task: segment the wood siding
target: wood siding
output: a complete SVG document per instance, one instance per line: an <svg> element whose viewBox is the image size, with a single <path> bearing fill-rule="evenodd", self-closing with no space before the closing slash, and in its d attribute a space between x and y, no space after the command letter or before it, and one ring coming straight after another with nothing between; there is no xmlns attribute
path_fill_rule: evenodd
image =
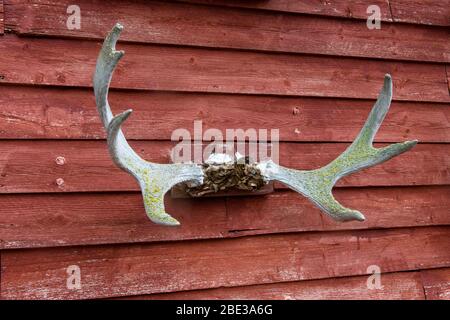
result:
<svg viewBox="0 0 450 320"><path fill-rule="evenodd" d="M450 30L450 0L373 0L381 9L381 30L367 29L367 1L338 1L271 0L261 1L184 0L180 1L76 1L81 10L81 30L67 30L67 8L73 1L39 0L0 0L0 299L342 299L450 299ZM117 48L127 51L113 78L110 99L114 113L132 107L135 111L123 129L133 148L147 160L169 163L172 130L185 127L192 133L194 120L203 120L203 129L263 128L280 130L280 164L299 169L313 169L330 162L348 146L363 124L378 93L385 73L391 73L394 81L394 102L375 140L377 145L419 138L420 142L414 149L383 164L342 179L333 193L340 202L365 213L366 222L337 223L331 220L306 199L277 182L274 193L264 196L197 199L173 199L166 195L166 207L183 225L174 229L153 224L146 217L139 188L134 179L114 166L109 156L102 127L95 106L91 81L102 40L117 20L126 26ZM67 268L72 265L80 266L82 290L71 290L66 287ZM367 284L371 265L380 266L382 288L369 290Z"/></svg>

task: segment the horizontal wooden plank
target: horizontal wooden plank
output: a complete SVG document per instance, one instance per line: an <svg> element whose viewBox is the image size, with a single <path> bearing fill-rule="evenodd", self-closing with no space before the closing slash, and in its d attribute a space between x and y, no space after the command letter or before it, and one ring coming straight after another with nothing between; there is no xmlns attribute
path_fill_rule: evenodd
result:
<svg viewBox="0 0 450 320"><path fill-rule="evenodd" d="M146 216L141 194L137 193L86 194L45 195L43 194L27 195L2 195L2 201L5 205L0 210L0 249L43 247L98 244L160 241L194 239L220 238L226 236L227 226L227 218L224 198L210 199L173 199L166 197L166 209L181 221L181 227L171 228L154 224Z"/></svg>
<svg viewBox="0 0 450 320"><path fill-rule="evenodd" d="M343 56L438 62L450 62L450 47L448 30L401 24L384 24L382 29L369 30L365 22L339 19L314 17L209 6L201 6L179 3L147 1L122 1L94 2L86 0L76 2L82 9L82 29L69 30L66 25L67 16L66 9L72 4L72 0L56 1L32 1L25 3L21 0L9 0L6 21L10 24L9 28L23 35L43 35L84 38L103 39L106 34L118 20L117 11L121 11L120 22L126 27L121 40L138 42L256 50Z"/></svg>
<svg viewBox="0 0 450 320"><path fill-rule="evenodd" d="M423 285L425 293L427 299L432 300L450 300L450 268L445 268L443 269L423 270L419 273L421 273Z"/></svg>
<svg viewBox="0 0 450 320"><path fill-rule="evenodd" d="M281 0L259 1L235 0L231 1L223 0L177 0L183 2L202 4L223 6L232 7L237 7L286 12L328 16L361 19L368 19L367 9L368 5L367 1L361 0L351 0L347 1L331 0L323 1L297 0ZM369 3L380 7L381 21L392 21L388 1L384 0L374 0Z"/></svg>
<svg viewBox="0 0 450 320"><path fill-rule="evenodd" d="M185 199L173 199L166 197L166 207L169 212L173 212L182 222L182 227L170 228L159 226L150 222L145 214L140 193L114 193L112 194L100 194L32 195L18 195L1 197L8 204L2 211L0 219L0 249L42 247L112 243L119 243L210 238L225 236L227 220L224 199L198 199L194 201ZM51 224L49 229L43 225Z"/></svg>
<svg viewBox="0 0 450 320"><path fill-rule="evenodd" d="M320 214L320 210L314 206L305 198L294 192L276 192L265 197L227 198L228 224L229 230L238 235L261 234L270 232L274 229L278 232L287 232L376 228L388 228L427 225L450 224L450 217L448 213L450 206L450 186L436 187L426 186L424 187L355 188L338 188L333 192L337 200L346 206L362 211L368 219L363 223L357 222L337 223L328 217Z"/></svg>
<svg viewBox="0 0 450 320"><path fill-rule="evenodd" d="M450 102L445 69L445 65L343 58L331 59L324 57L206 49L166 46L130 44L122 44L117 46L128 53L116 71L111 86L115 88L178 91L191 91L256 94L267 94L359 98L375 98L379 93L385 73L391 73L394 80L394 99L399 100ZM4 55L0 62L0 83L90 87L100 44L92 41L27 38L20 38L15 35L6 35L0 39L0 49Z"/></svg>
<svg viewBox="0 0 450 320"><path fill-rule="evenodd" d="M408 229L338 232L243 237L235 239L166 243L145 245L59 248L28 250L13 250L1 251L2 265L2 276L1 280L2 296L6 299L53 299L98 298L137 295L188 290L294 281L368 274L367 268L372 265L378 265L382 272L406 271L450 266L450 227L424 227ZM67 268L74 265L80 268L81 290L67 289Z"/></svg>
<svg viewBox="0 0 450 320"><path fill-rule="evenodd" d="M450 26L450 0L445 0L389 0L389 2L392 14L393 20L397 22L402 22L423 24L443 26Z"/></svg>
<svg viewBox="0 0 450 320"><path fill-rule="evenodd" d="M127 123L127 139L169 140L173 131L179 128L185 128L193 134L194 120L202 120L203 132L211 128L218 128L225 135L226 129L239 128L246 130L251 128L262 129L279 129L281 141L351 142L357 135L369 113L374 101L366 100L263 96L159 92L127 91L111 91L110 100L115 113L125 107L134 109L133 115ZM105 133L96 109L92 91L87 89L13 86L2 86L0 90L0 139L90 139L105 138ZM405 102L394 101L377 137L376 142L395 142L416 139L422 142L450 142L450 109L448 104Z"/></svg>
<svg viewBox="0 0 450 320"><path fill-rule="evenodd" d="M0 142L0 166L1 170L0 193L53 192L102 191L134 191L140 189L133 177L117 168L109 157L105 141L11 141ZM441 185L450 183L450 144L420 144L410 151L382 164L344 178L338 182L338 186L390 186L413 185ZM280 143L280 163L288 167L300 169L312 169L324 166L344 151L348 144L334 144L324 143L318 144ZM175 143L169 142L133 141L131 144L142 157L150 161L160 163L169 163L171 150Z"/></svg>
<svg viewBox="0 0 450 320"><path fill-rule="evenodd" d="M298 13L302 13L320 15L362 19L366 20L369 15L367 12L369 5L376 5L380 7L381 21L388 21L405 22L417 24L422 24L442 26L450 26L450 0L391 0L387 1L379 0L369 2L356 0L354 1L339 1L335 0L319 1L312 2L307 0L280 0L260 1L232 0L234 1L218 0L179 0L184 2L236 7L255 8L265 10L269 10Z"/></svg>
<svg viewBox="0 0 450 320"><path fill-rule="evenodd" d="M181 223L181 227L169 228L153 224L146 217L140 193L77 194L55 194L2 195L2 206L0 206L0 249L106 244L113 243L132 243L158 241L234 237L252 234L264 234L286 232L365 229L405 227L450 224L448 209L450 205L450 186L434 187L427 187L353 188L339 188L334 192L337 199L346 205L364 212L367 218L366 222L338 223L325 216L305 198L291 191L274 193L263 197L241 197L228 199L226 209L224 198L208 199L172 199L166 196L166 207Z"/></svg>
<svg viewBox="0 0 450 320"><path fill-rule="evenodd" d="M367 285L368 281L368 276L359 276L316 280L280 283L229 288L222 288L149 295L124 298L127 299L150 300L212 300L293 300L353 300L357 299L362 300L421 300L425 299L423 291L422 283L419 272L402 272L400 273L392 273L382 274L381 279L382 288L377 288L369 289Z"/></svg>

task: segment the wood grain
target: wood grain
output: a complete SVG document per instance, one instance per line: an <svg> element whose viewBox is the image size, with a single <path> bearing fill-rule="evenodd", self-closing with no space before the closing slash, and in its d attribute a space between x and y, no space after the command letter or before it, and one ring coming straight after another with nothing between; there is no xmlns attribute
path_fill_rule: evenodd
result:
<svg viewBox="0 0 450 320"><path fill-rule="evenodd" d="M394 80L394 99L399 100L450 102L445 69L445 65L343 58L331 59L323 57L220 50L165 46L153 46L133 44L121 44L117 48L125 50L127 54L116 70L111 87L129 89L234 93L291 95L329 97L366 98L374 99L379 93L384 75L391 72ZM3 57L0 61L0 83L16 84L74 86L90 87L97 57L101 43L91 41L27 38L20 38L14 35L5 35L0 42L0 49L3 53Z"/></svg>
<svg viewBox="0 0 450 320"><path fill-rule="evenodd" d="M398 300L421 300L425 299L420 274L419 272L403 272L399 273L389 273L381 275L382 285L381 289L368 289L367 284L368 276L361 276L327 279L280 283L229 288L222 288L149 295L130 297L124 299L149 300L222 300L324 300Z"/></svg>
<svg viewBox="0 0 450 320"><path fill-rule="evenodd" d="M450 205L450 186L433 187L338 188L334 193L337 199L347 206L363 211L367 218L366 222L338 223L325 216L305 198L291 191L274 193L263 197L246 197L223 199L172 199L166 196L166 209L182 223L181 227L171 228L156 225L150 222L145 214L140 193L111 193L103 194L81 193L56 195L52 194L2 195L2 206L0 206L0 249L7 249L124 243L130 243L232 237L272 233L407 227L450 224L448 209Z"/></svg>
<svg viewBox="0 0 450 320"><path fill-rule="evenodd" d="M225 136L226 129L237 128L246 129L279 129L280 141L352 142L362 127L373 105L374 100L333 99L319 98L216 94L129 91L117 90L111 92L109 99L115 113L125 108L131 108L135 111L127 124L127 139L169 140L173 131L179 128L186 128L193 135L194 120L202 120L203 132L212 128L220 129ZM71 88L66 89L43 87L4 86L0 88L0 139L105 139L105 132L100 122L91 90ZM376 138L376 142L395 142L416 139L422 142L450 142L450 104L403 102L394 101L392 106Z"/></svg>
<svg viewBox="0 0 450 320"><path fill-rule="evenodd" d="M422 280L426 297L427 299L434 300L450 300L450 268L443 268L445 269L423 270L421 272Z"/></svg>
<svg viewBox="0 0 450 320"><path fill-rule="evenodd" d="M382 30L367 30L367 1L319 1L289 0L253 1L191 0L169 1L103 1L0 0L0 230L0 299L85 299L92 298L197 299L325 299L450 299L450 109L449 0L375 0L370 3L381 6ZM136 111L123 129L136 151L148 160L167 164L173 143L168 140L174 128L193 129L193 120L203 120L204 129L251 128L281 129L280 159L284 166L310 170L326 164L342 152L361 127L381 87L385 72L394 75L394 103L377 138L378 145L417 138L422 142L411 151L384 164L342 179L333 193L346 206L360 210L368 217L366 223L334 223L303 197L276 183L276 192L262 197L195 199L166 199L167 210L183 223L179 228L157 226L146 218L138 185L131 176L117 169L109 157L92 95L92 77L101 41L118 18L126 27L118 47L128 52L115 72L110 100L115 113L129 107ZM66 29L67 7L70 3L82 6L82 29L70 31ZM366 290L370 264L381 266L383 290ZM82 290L67 290L67 266L80 265Z"/></svg>
<svg viewBox="0 0 450 320"><path fill-rule="evenodd" d="M165 202L167 211L177 217L182 224L180 227L170 228L152 223L146 216L141 194L137 193L119 193L97 194L88 193L57 195L38 194L34 195L9 195L2 198L2 205L0 220L0 249L44 247L78 245L164 241L175 240L219 238L226 236L227 220L224 198L212 199L171 199L168 195Z"/></svg>
<svg viewBox="0 0 450 320"><path fill-rule="evenodd" d="M132 176L122 171L115 166L110 158L104 141L2 141L0 145L0 193L49 192L110 191L135 191L140 189ZM417 185L437 185L450 184L450 144L424 144L417 146L410 151L382 164L344 178L338 182L337 186L394 186ZM312 144L280 143L280 156L281 164L295 169L312 169L324 166L344 151L348 144L332 144L326 143ZM149 161L160 163L169 163L171 150L175 143L167 142L133 141L132 145L136 151ZM56 164L56 157L63 157L66 162L62 165Z"/></svg>
<svg viewBox="0 0 450 320"><path fill-rule="evenodd" d="M391 0L389 1L394 21L402 22L423 24L443 26L450 26L450 0L443 0L439 1L435 0Z"/></svg>
<svg viewBox="0 0 450 320"><path fill-rule="evenodd" d="M273 283L346 276L365 275L369 265L378 265L383 272L409 271L426 268L450 267L450 227L422 227L409 229L316 233L262 236L258 236L221 240L195 241L141 245L59 248L28 250L9 250L1 252L2 264L2 294L5 299L55 299L98 298L137 295L199 289ZM81 272L82 290L71 290L66 288L67 268L71 265L79 265Z"/></svg>
<svg viewBox="0 0 450 320"><path fill-rule="evenodd" d="M239 7L273 11L319 15L335 17L341 17L367 20L367 1L361 0L352 0L346 1L332 0L322 1L300 0L272 0L268 1L260 0L255 1L239 0L178 0L181 2L195 3L202 4L223 6L232 7ZM388 3L386 0L375 0L369 3L380 7L381 21L392 21Z"/></svg>
<svg viewBox="0 0 450 320"><path fill-rule="evenodd" d="M368 30L365 22L350 20L304 16L209 6L202 6L178 3L147 1L78 1L77 3L82 9L82 29L69 30L66 25L67 17L66 8L72 4L72 0L58 1L33 1L25 3L21 0L8 1L8 27L22 35L68 37L102 39L118 20L126 27L120 40L137 42L224 48L245 49L283 52L406 60L442 62L450 62L450 53L449 33L446 29L422 27L403 24L384 24L381 29ZM120 19L116 13L120 10Z"/></svg>
<svg viewBox="0 0 450 320"><path fill-rule="evenodd" d="M227 199L228 225L231 232L236 235L262 234L272 230L279 232L315 231L330 230L341 230L375 228L389 228L435 224L450 224L450 217L448 213L450 206L450 187L445 186L439 187L410 187L356 188L338 188L333 192L336 199L347 207L356 208L364 213L367 219L364 223L351 222L347 223L337 223L325 215L321 215L319 209L315 207L305 198L294 192L277 192L264 197L247 197L243 199L231 198Z"/></svg>
<svg viewBox="0 0 450 320"><path fill-rule="evenodd" d="M367 11L368 5L376 5L380 7L381 21L392 21L442 26L450 26L450 0L406 0L372 1L369 3L366 1L319 1L297 0L248 1L244 0L229 1L225 0L179 0L183 2L198 3L212 5L253 8L265 10L312 14L328 16L334 16L367 20L368 15Z"/></svg>

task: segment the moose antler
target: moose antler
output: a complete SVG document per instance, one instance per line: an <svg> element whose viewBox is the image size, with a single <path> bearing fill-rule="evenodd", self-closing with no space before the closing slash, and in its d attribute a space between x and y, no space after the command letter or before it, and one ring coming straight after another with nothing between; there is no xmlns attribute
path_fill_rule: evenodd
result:
<svg viewBox="0 0 450 320"><path fill-rule="evenodd" d="M104 126L106 128L109 151L114 161L119 167L133 175L139 182L144 199L145 208L148 216L155 223L167 225L179 225L178 221L164 211L164 194L173 186L181 182L190 181L192 185L199 185L203 183L204 174L201 166L194 164L158 164L145 161L134 152L127 142L120 128L133 110L128 110L114 117L108 103L108 91L113 72L124 51L115 51L115 45L123 28L120 24L116 24L105 40L98 58L94 79L94 89L97 107ZM334 199L331 191L336 182L341 178L352 173L381 163L410 149L417 144L417 140L394 144L381 148L373 148L373 139L389 109L392 97L392 78L386 74L383 88L364 126L354 142L339 156L329 164L319 169L306 171L286 168L269 161L263 162L256 165L266 182L273 180L278 180L308 198L326 213L336 220L343 221L357 220L361 221L365 220L364 215L358 211L349 209L344 207Z"/></svg>
<svg viewBox="0 0 450 320"><path fill-rule="evenodd" d="M139 183L143 194L145 209L148 216L155 223L167 225L179 225L178 221L165 212L164 205L164 195L172 186L185 181L191 181L198 184L203 183L203 172L200 166L193 164L159 164L148 162L139 157L128 144L121 130L121 125L128 117L133 110L128 110L114 117L108 102L108 93L112 75L117 64L125 52L115 50L115 46L120 33L123 28L120 24L116 24L105 40L97 61L96 69L93 81L94 90L97 108L107 133L108 149L113 160L119 167L133 175Z"/></svg>
<svg viewBox="0 0 450 320"><path fill-rule="evenodd" d="M390 75L386 73L383 87L374 106L369 115L368 119L355 140L344 152L333 161L324 167L314 170L305 171L286 168L278 165L270 161L259 165L264 176L269 180L277 180L285 184L292 189L302 194L308 198L326 213L336 220L343 221L355 220L364 221L365 217L361 212L346 208L336 201L331 192L332 188L339 179L352 173L381 163L409 150L416 145L418 141L416 140L393 144L382 148L373 148L373 141L376 134L389 109L392 98L392 80Z"/></svg>

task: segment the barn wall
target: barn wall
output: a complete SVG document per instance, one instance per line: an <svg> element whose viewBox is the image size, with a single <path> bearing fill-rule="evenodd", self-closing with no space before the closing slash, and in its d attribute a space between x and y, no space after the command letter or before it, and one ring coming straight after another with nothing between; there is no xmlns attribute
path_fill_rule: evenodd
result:
<svg viewBox="0 0 450 320"><path fill-rule="evenodd" d="M237 1L190 0L180 1L75 1L81 10L81 30L67 30L67 9L74 1L0 0L0 251L1 299L34 299L139 298L150 299L220 298L315 299L323 298L412 299L450 299L450 1L376 0L370 2L381 7L381 30L370 30L366 27L367 1L328 1L315 4L301 0ZM280 128L280 164L295 168L312 169L328 163L348 146L363 124L381 86L384 73L390 73L394 81L394 102L375 140L377 145L419 138L420 142L413 150L387 162L341 180L335 190L335 197L346 206L365 212L367 222L334 223L304 198L277 183L275 192L264 197L220 198L195 200L166 198L166 207L183 224L175 229L154 225L146 218L139 189L132 177L117 169L109 158L103 130L95 108L91 80L102 40L117 20L125 26L118 48L127 51L113 78L110 100L115 113L130 107L136 111L123 128L133 147L145 158L157 162L169 162L170 136L175 128L193 129L193 119L203 120L204 128ZM368 290L366 285L371 264L381 267L383 289ZM80 266L82 289L76 290L66 288L67 267Z"/></svg>

